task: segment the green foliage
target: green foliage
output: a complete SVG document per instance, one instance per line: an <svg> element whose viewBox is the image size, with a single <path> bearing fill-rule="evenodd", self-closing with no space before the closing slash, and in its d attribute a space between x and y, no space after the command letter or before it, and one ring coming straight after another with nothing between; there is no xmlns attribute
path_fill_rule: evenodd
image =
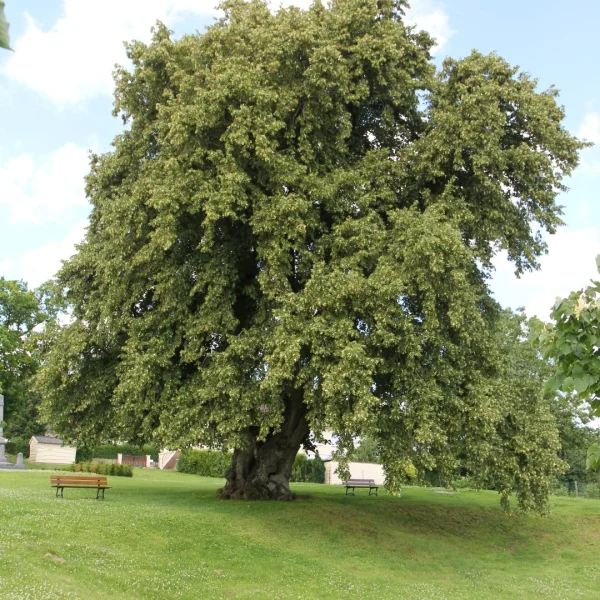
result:
<svg viewBox="0 0 600 600"><path fill-rule="evenodd" d="M580 398L588 399L595 415L600 417L600 354L595 350L600 344L600 306L598 300L600 292L600 281L593 281L591 285L579 291L573 292L566 298L557 300L551 313L552 323L545 324L536 319L533 337L541 347L545 358L553 360L556 366L556 374L548 383L553 389L568 392L575 391ZM596 259L600 272L600 254Z"/></svg>
<svg viewBox="0 0 600 600"><path fill-rule="evenodd" d="M552 389L567 392L576 392L578 398L589 400L592 416L600 417L600 353L597 349L600 344L600 281L592 281L592 285L572 293L566 298L557 300L551 313L552 322L546 324L537 319L533 324L531 337L540 347L545 358L553 361L557 373L547 382ZM600 447L596 441L589 447L586 463L587 469L600 470ZM595 258L600 273L600 254Z"/></svg>
<svg viewBox="0 0 600 600"><path fill-rule="evenodd" d="M357 447L353 448L348 457L350 461L381 464L381 459L377 440L374 436L361 436L359 445Z"/></svg>
<svg viewBox="0 0 600 600"><path fill-rule="evenodd" d="M600 470L600 444L596 442L589 447L586 459L586 465L587 469L593 470L597 471Z"/></svg>
<svg viewBox="0 0 600 600"><path fill-rule="evenodd" d="M452 487L459 490L468 489L472 489L476 487L472 479L468 476L460 476L452 480Z"/></svg>
<svg viewBox="0 0 600 600"><path fill-rule="evenodd" d="M569 495L568 485L564 482L558 479L556 479L550 482L550 494L560 497L564 497Z"/></svg>
<svg viewBox="0 0 600 600"><path fill-rule="evenodd" d="M485 396L485 403L468 404L466 398L455 405L471 413L460 432L463 444L455 446L456 452L451 462L427 465L417 453L413 459L422 480L433 486L442 486L456 478L458 468L469 476L476 489L491 489L500 492L503 506L508 510L510 492L516 493L521 508L539 510L544 508L551 480L567 467L557 456L560 440L555 418L550 409L550 402L545 385L548 365L537 356L536 348L522 335L526 325L524 316L505 311L500 315L489 341L490 345L486 351L491 369L485 378L478 382L480 391ZM390 459L386 455L397 442L394 436L389 439L384 438L381 443L384 464ZM472 435L481 436L478 440L471 439Z"/></svg>
<svg viewBox="0 0 600 600"><path fill-rule="evenodd" d="M4 13L5 3L3 0L0 0L0 48L2 48L10 50L9 39L9 25L7 21Z"/></svg>
<svg viewBox="0 0 600 600"><path fill-rule="evenodd" d="M298 454L295 459L292 469L291 481L294 482L321 483L325 483L325 469L323 461L317 456L312 459L308 459L306 455L302 454Z"/></svg>
<svg viewBox="0 0 600 600"><path fill-rule="evenodd" d="M140 456L150 455L154 461L158 461L158 456L160 449L156 446L148 444L140 446L129 444L103 444L90 448L77 448L77 461L88 461L93 458L106 459L116 459L119 453L124 454Z"/></svg>
<svg viewBox="0 0 600 600"><path fill-rule="evenodd" d="M582 404L581 399L574 393L569 394L559 393L549 388L545 394L557 423L561 447L559 451L559 457L566 463L565 472L559 477L562 482L575 481L584 482L592 479L594 475L586 464L586 455L591 444L600 441L600 431L586 426L591 420L589 407ZM553 364L547 364L545 379L549 379L555 373Z"/></svg>
<svg viewBox="0 0 600 600"><path fill-rule="evenodd" d="M6 445L6 451L7 453L15 455L21 452L26 459L29 454L29 438L12 437Z"/></svg>
<svg viewBox="0 0 600 600"><path fill-rule="evenodd" d="M600 485L593 483L587 483L585 489L584 496L587 498L600 499Z"/></svg>
<svg viewBox="0 0 600 600"><path fill-rule="evenodd" d="M186 449L181 452L178 464L178 471L208 477L223 478L231 465L231 454L226 452L199 450Z"/></svg>
<svg viewBox="0 0 600 600"><path fill-rule="evenodd" d="M536 81L493 54L446 60L438 73L430 57L431 38L403 24L404 1L350 0L271 12L266 2L225 2L224 17L204 33L176 40L159 24L149 45L135 42L127 46L133 70L117 70L114 112L131 125L115 139L112 152L93 157L86 190L93 209L86 239L58 276L73 310L73 322L54 335L36 385L44 397L44 417L64 436L93 444L103 439L146 439L174 448L200 444L230 449L265 440L279 432L293 402L303 402L304 431L334 430L342 451L350 452L357 434L376 434L391 489L399 486L410 463L421 472L435 469L450 475L465 456L471 472L502 490L505 506L514 491L522 509L543 509L550 477L558 469L556 429L542 398L539 379L517 361L529 351L519 344L516 326L505 322L485 285L495 250L506 249L518 272L535 267L544 247L539 231L554 232L561 219L556 200L564 178L576 167L582 143L567 132L555 90L537 91Z"/></svg>
<svg viewBox="0 0 600 600"><path fill-rule="evenodd" d="M67 469L76 472L82 472L95 473L100 475L129 477L133 477L133 468L129 465L113 463L98 463L84 462L82 463L76 462Z"/></svg>
<svg viewBox="0 0 600 600"><path fill-rule="evenodd" d="M32 379L37 371L40 362L34 345L38 335L34 330L42 325L50 327L58 312L48 285L34 291L29 290L24 282L7 280L0 276L0 391L5 397L5 415L6 425L4 433L9 439L16 436L29 439L33 435L43 433L44 427L38 421L37 409L40 397L31 390Z"/></svg>

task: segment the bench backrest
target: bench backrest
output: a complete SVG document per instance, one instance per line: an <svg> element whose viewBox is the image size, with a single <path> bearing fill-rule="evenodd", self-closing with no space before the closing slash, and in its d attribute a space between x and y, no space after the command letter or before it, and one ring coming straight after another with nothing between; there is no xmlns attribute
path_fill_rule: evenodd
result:
<svg viewBox="0 0 600 600"><path fill-rule="evenodd" d="M375 483L373 479L349 479L351 480L344 481L343 484L346 485L374 485Z"/></svg>
<svg viewBox="0 0 600 600"><path fill-rule="evenodd" d="M90 486L99 486L97 487L107 486L107 478L104 476L74 476L52 475L51 478L51 485L60 485L77 486L77 485L89 487Z"/></svg>

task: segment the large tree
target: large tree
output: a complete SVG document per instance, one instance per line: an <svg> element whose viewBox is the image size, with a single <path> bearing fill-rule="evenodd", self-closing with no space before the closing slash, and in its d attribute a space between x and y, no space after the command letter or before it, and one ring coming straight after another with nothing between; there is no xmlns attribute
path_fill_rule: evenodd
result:
<svg viewBox="0 0 600 600"><path fill-rule="evenodd" d="M533 268L544 246L538 229L553 232L561 220L556 198L563 177L575 167L581 143L564 130L555 90L537 92L535 81L493 54L446 61L437 73L431 59L432 38L403 24L403 0L334 0L328 8L317 2L307 11L291 8L272 13L264 2L225 1L225 16L203 34L174 40L159 24L150 45L135 42L127 46L133 70L116 70L115 110L128 126L108 153L93 157L86 190L93 207L87 237L59 274L73 308L74 320L58 337L39 377L47 417L64 435L90 441L108 437L139 441L151 439L172 447L201 443L235 449L222 498L290 498L290 470L297 450L327 428L336 432L341 450L350 449L357 434L380 438L388 483L393 489L411 461L419 469L452 470L458 456L471 455L475 467L493 471L503 491L515 489L524 508L543 505L545 479L555 460L543 450L526 458L514 441L529 414L518 404L519 390L499 376L506 370L498 356L498 309L485 285L496 250L506 249L518 272Z"/></svg>

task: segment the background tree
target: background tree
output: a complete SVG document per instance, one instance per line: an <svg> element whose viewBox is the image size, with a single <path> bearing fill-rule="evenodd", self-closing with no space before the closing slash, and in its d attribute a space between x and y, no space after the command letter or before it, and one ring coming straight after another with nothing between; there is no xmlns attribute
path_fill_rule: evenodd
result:
<svg viewBox="0 0 600 600"><path fill-rule="evenodd" d="M552 360L555 365L556 373L548 382L553 389L576 393L579 399L589 401L591 416L600 417L600 308L599 303L600 281L592 281L592 285L572 293L566 298L557 300L551 313L552 322L545 324L537 319L533 335L539 344L546 359ZM587 463L588 469L600 470L600 445L596 442L589 446ZM600 272L600 255L596 260Z"/></svg>
<svg viewBox="0 0 600 600"><path fill-rule="evenodd" d="M32 391L32 379L39 366L32 338L36 337L35 329L56 318L59 307L56 302L52 284L46 284L36 291L28 290L25 282L7 280L0 276L0 390L6 397L6 424L5 433L8 438L20 437L27 438L34 434L43 432L43 426L37 420L37 408L39 404L39 396Z"/></svg>
<svg viewBox="0 0 600 600"><path fill-rule="evenodd" d="M316 2L308 12L292 7L272 14L265 3L231 0L222 5L226 15L205 33L176 40L159 24L150 45L134 42L127 47L133 70L116 72L115 112L130 126L114 140L114 151L93 157L86 190L93 208L86 239L59 274L73 309L74 322L60 332L38 378L47 419L67 437L90 440L119 437L136 443L151 439L174 448L200 443L236 449L222 498L291 498L288 480L297 450L326 428L335 432L341 449L352 450L354 435L377 435L390 488L397 486L408 462L419 468L452 472L458 456L468 454L486 478L492 469L506 497L514 489L523 508L541 508L545 499L544 481L556 468L552 426L541 440L545 450L525 458L513 440L540 413L535 399L521 406L517 388L498 379L507 370L498 358L498 309L485 283L496 249L506 249L518 272L533 268L544 247L538 228L553 232L561 220L556 198L583 145L564 129L555 91L536 92L536 82L495 55L472 54L463 60L447 60L437 74L429 53L433 40L402 23L405 1L335 0L328 9Z"/></svg>
<svg viewBox="0 0 600 600"><path fill-rule="evenodd" d="M567 394L548 389L547 393L552 399L551 409L557 421L561 448L558 455L566 464L565 471L560 475L559 479L564 482L578 481L582 482L591 481L594 477L590 471L586 459L590 445L600 442L600 431L588 426L592 419L589 409L575 393Z"/></svg>
<svg viewBox="0 0 600 600"><path fill-rule="evenodd" d="M381 459L379 449L379 442L377 438L367 435L363 435L360 439L359 443L352 450L348 457L349 461L381 464Z"/></svg>

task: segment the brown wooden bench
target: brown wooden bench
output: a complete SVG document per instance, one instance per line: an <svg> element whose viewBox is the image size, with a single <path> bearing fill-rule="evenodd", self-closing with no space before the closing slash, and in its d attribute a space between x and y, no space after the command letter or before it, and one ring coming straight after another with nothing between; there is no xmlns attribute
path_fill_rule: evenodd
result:
<svg viewBox="0 0 600 600"><path fill-rule="evenodd" d="M112 486L107 486L107 478L103 476L76 476L52 475L50 478L51 487L56 487L56 497L59 497L59 489L60 491L60 497L63 498L64 488L89 489L97 489L97 494L96 499L99 499L101 494L101 498L104 499L104 492Z"/></svg>
<svg viewBox="0 0 600 600"><path fill-rule="evenodd" d="M348 495L348 490L352 489L354 496L355 494L355 488L369 488L369 497L372 493L372 490L375 490L375 495L378 496L378 485L376 485L373 479L349 479L351 480L344 481L343 484L346 490L346 495Z"/></svg>

